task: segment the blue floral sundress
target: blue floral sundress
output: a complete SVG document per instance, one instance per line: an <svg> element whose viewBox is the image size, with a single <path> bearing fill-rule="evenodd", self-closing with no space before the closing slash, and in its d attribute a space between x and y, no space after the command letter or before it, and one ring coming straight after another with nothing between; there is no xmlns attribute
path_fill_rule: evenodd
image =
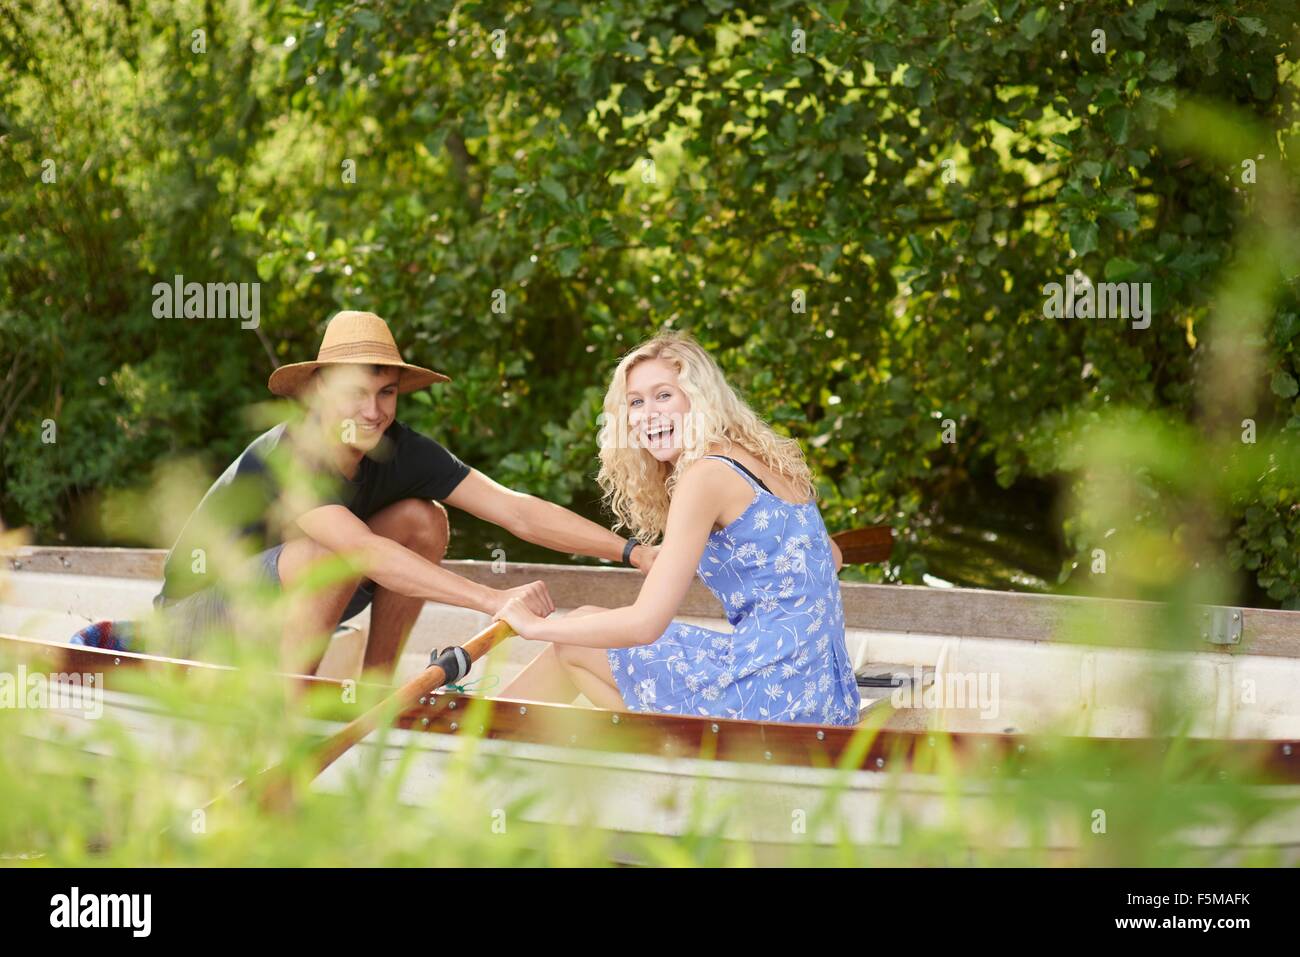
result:
<svg viewBox="0 0 1300 957"><path fill-rule="evenodd" d="M650 645L607 650L613 676L629 710L769 721L856 725L861 702L845 641L843 608L830 539L815 501L798 506L779 498L736 463L722 456L705 456L727 462L752 486L756 497L741 516L724 528L712 530L696 573L721 602L734 631L727 633L674 621L660 638Z"/></svg>

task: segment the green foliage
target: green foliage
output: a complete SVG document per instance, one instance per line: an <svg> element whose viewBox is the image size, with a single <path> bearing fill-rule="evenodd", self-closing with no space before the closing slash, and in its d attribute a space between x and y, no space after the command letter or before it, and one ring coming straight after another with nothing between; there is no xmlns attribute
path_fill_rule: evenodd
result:
<svg viewBox="0 0 1300 957"><path fill-rule="evenodd" d="M1024 488L1060 480L1074 422L1122 406L1175 422L1192 417L1214 280L1235 266L1234 245L1255 201L1238 165L1167 143L1161 126L1192 100L1224 101L1274 135L1260 178L1292 135L1297 87L1289 18L1268 3L1176 0L1055 5L1023 2L703 3L322 2L234 6L137 2L0 19L0 350L0 460L4 519L53 534L93 489L133 482L162 455L201 448L217 469L250 438L238 410L261 397L270 362L307 359L334 309L368 307L390 319L408 358L454 375L401 414L501 481L567 502L594 500L595 416L608 374L621 352L665 324L695 332L760 412L805 443L832 528L883 519L901 530L897 563L880 576L920 581L934 528L959 489L998 483L1040 524ZM1279 602L1300 596L1291 477L1257 501L1236 504L1234 533L1261 588ZM179 273L200 281L262 281L262 327L151 317L151 283ZM1043 318L1043 286L1079 269L1093 279L1153 283L1152 326L1139 331L1118 320ZM1300 428L1295 285L1281 292L1256 417L1262 427ZM43 157L58 161L58 184L39 182ZM40 444L40 421L58 422L58 444ZM1076 525L1069 545L1084 552L1091 533ZM203 28L208 51L191 53L191 30ZM806 31L806 52L793 52L794 28Z"/></svg>

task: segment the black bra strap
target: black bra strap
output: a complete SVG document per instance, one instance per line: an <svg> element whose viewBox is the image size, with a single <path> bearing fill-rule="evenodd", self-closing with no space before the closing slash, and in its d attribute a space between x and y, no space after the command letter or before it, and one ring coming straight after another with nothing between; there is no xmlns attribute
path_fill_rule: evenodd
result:
<svg viewBox="0 0 1300 957"><path fill-rule="evenodd" d="M741 463L729 457L720 455L711 455L707 457L725 460L734 465L756 482L762 489L770 494L775 494L768 488L764 482L755 475L745 466Z"/></svg>

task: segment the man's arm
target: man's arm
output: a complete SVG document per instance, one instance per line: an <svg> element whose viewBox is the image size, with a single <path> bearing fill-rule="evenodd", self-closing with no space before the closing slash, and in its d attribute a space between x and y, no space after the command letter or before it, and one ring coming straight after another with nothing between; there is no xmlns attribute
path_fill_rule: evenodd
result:
<svg viewBox="0 0 1300 957"><path fill-rule="evenodd" d="M477 470L472 470L443 501L501 527L520 539L559 551L586 555L621 562L625 539L603 527L560 506L531 495L514 491L499 484ZM644 573L649 571L657 549L638 544L629 559Z"/></svg>
<svg viewBox="0 0 1300 957"><path fill-rule="evenodd" d="M726 480L719 470L729 467L704 461L691 466L678 483L668 515L662 555L656 561L632 605L592 613L584 616L542 620L514 602L508 603L499 614L525 639L600 648L623 648L653 643L665 632L695 578L711 532L724 507L737 505L721 482ZM738 498L752 497L752 492L738 480Z"/></svg>
<svg viewBox="0 0 1300 957"><path fill-rule="evenodd" d="M364 522L342 505L335 504L318 507L300 516L296 523L309 537L337 554L351 557L360 562L366 575L384 588L400 594L477 610L493 615L511 597L520 597L536 614L548 614L555 609L545 585L539 581L514 589L498 590L476 583L443 568L397 542L374 533Z"/></svg>

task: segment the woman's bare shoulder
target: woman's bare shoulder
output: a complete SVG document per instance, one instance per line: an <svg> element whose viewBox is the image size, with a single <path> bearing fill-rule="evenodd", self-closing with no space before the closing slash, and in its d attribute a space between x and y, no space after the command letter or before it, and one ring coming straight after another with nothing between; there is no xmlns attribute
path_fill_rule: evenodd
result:
<svg viewBox="0 0 1300 957"><path fill-rule="evenodd" d="M690 464L684 469L677 482L677 489L684 491L688 486L693 489L717 491L721 487L732 483L727 482L728 476L735 476L735 471L730 465L717 459L703 457Z"/></svg>

